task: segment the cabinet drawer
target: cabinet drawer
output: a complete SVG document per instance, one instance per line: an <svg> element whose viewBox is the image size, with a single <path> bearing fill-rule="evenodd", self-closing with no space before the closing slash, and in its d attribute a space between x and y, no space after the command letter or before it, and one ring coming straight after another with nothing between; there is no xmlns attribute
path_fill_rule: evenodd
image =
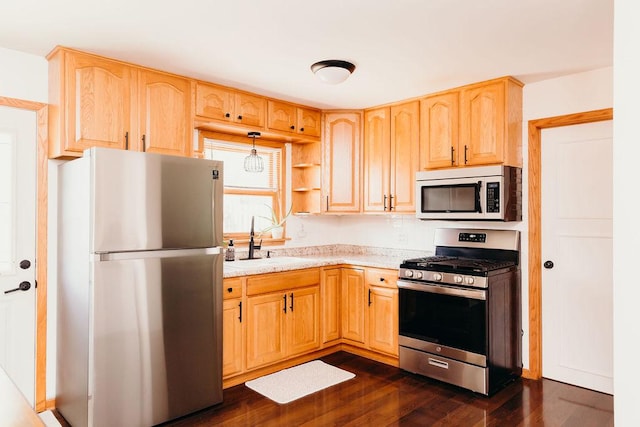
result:
<svg viewBox="0 0 640 427"><path fill-rule="evenodd" d="M382 287L397 288L398 270L381 269L373 268L367 268L365 274L366 284L373 285Z"/></svg>
<svg viewBox="0 0 640 427"><path fill-rule="evenodd" d="M240 298L242 295L242 283L240 278L234 278L230 279L225 279L223 282L223 298L224 300L236 298Z"/></svg>
<svg viewBox="0 0 640 427"><path fill-rule="evenodd" d="M298 270L287 272L273 273L247 278L247 294L248 296L291 289L313 285L320 283L320 270L317 268L314 269Z"/></svg>

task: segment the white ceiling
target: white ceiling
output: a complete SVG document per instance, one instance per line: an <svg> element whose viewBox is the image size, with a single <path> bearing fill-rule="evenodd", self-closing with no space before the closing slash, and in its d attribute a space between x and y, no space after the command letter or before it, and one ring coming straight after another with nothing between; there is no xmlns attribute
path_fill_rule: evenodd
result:
<svg viewBox="0 0 640 427"><path fill-rule="evenodd" d="M227 85L278 98L322 108L363 108L414 97L444 89L511 74L526 84L552 77L611 66L613 58L613 0L327 0L321 1L285 0L3 0L0 6L0 46L46 57L57 44L191 77ZM310 71L310 64L327 58L352 61L357 68L347 81L338 85L322 84Z"/></svg>

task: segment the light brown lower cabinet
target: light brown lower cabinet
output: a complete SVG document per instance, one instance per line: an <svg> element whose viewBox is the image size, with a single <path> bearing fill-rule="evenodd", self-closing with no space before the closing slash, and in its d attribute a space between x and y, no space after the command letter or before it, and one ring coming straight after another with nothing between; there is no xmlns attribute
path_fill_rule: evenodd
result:
<svg viewBox="0 0 640 427"><path fill-rule="evenodd" d="M399 329L397 275L397 271L393 270L373 269L367 269L366 274L367 299L366 322L368 326L368 347L372 350L389 354L394 356L398 356L398 333Z"/></svg>
<svg viewBox="0 0 640 427"><path fill-rule="evenodd" d="M339 340L341 337L341 277L342 269L339 267L334 268L324 269L322 273L321 292L322 322L322 343L325 344L330 342Z"/></svg>
<svg viewBox="0 0 640 427"><path fill-rule="evenodd" d="M242 278L229 278L223 280L223 335L222 339L223 345L222 353L223 365L222 369L224 378L230 377L242 373L244 369L244 356L243 345L244 341L243 328Z"/></svg>
<svg viewBox="0 0 640 427"><path fill-rule="evenodd" d="M341 274L342 302L341 312L342 314L342 338L354 342L364 344L366 336L365 333L365 293L364 270L356 268L343 268Z"/></svg>
<svg viewBox="0 0 640 427"><path fill-rule="evenodd" d="M233 381L244 380L254 371L264 374L266 369L286 360L313 353L343 343L362 350L373 358L382 354L382 360L393 361L398 355L398 309L397 270L336 266L258 275L224 280L223 347L223 378Z"/></svg>
<svg viewBox="0 0 640 427"><path fill-rule="evenodd" d="M242 333L242 299L231 299L223 301L223 378L238 374L243 371Z"/></svg>
<svg viewBox="0 0 640 427"><path fill-rule="evenodd" d="M320 274L319 269L292 272L278 273L254 277L247 280L246 338L246 369L253 369L280 361L284 359L320 348Z"/></svg>

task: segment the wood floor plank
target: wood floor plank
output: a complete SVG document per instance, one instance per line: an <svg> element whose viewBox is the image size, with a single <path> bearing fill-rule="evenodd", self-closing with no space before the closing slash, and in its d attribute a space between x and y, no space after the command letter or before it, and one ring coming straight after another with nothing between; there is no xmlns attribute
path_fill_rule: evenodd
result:
<svg viewBox="0 0 640 427"><path fill-rule="evenodd" d="M338 352L322 358L324 362L354 373L355 378L283 405L276 403L241 384L225 390L223 403L187 417L167 423L164 427L245 426L271 427L294 426L316 427L323 426L390 426L485 427L489 426L600 427L613 427L613 396L545 379L538 381L519 379L489 398L454 386L409 373L400 369L345 352Z"/></svg>

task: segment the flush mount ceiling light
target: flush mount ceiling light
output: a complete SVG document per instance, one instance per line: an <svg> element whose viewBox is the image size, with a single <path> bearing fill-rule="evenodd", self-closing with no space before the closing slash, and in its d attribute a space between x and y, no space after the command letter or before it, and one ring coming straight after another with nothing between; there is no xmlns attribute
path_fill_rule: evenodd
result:
<svg viewBox="0 0 640 427"><path fill-rule="evenodd" d="M249 155L244 159L244 170L248 172L258 173L264 171L264 162L262 158L258 156L257 151L255 147L255 139L261 136L260 132L248 132L248 137L253 138L253 147Z"/></svg>
<svg viewBox="0 0 640 427"><path fill-rule="evenodd" d="M314 63L311 67L312 72L320 78L323 82L331 84L337 84L346 80L355 69L355 65L349 62L341 60L325 60Z"/></svg>

